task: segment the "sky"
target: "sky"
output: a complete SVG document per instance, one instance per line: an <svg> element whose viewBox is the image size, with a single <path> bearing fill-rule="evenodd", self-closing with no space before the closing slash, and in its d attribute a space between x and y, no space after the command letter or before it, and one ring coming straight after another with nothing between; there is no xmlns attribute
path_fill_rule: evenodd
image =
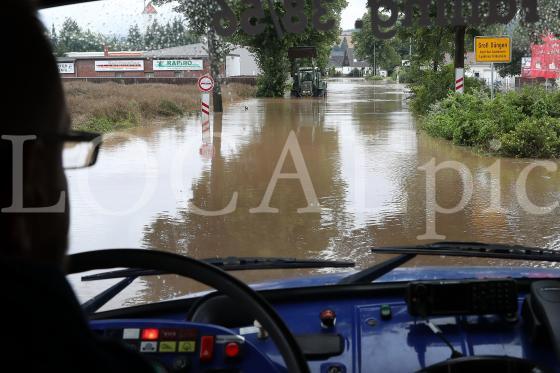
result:
<svg viewBox="0 0 560 373"><path fill-rule="evenodd" d="M155 18L164 23L179 15L172 10L173 5L169 4L155 7L158 11L158 15L143 15L144 0L106 0L41 10L39 15L46 27L50 29L53 23L58 30L65 19L69 17L75 19L82 28L101 33L125 36L130 26L136 23L143 29ZM361 17L365 12L367 0L348 0L348 5L342 14L342 26L343 30L353 29L355 20ZM200 0L203 5L205 0Z"/></svg>

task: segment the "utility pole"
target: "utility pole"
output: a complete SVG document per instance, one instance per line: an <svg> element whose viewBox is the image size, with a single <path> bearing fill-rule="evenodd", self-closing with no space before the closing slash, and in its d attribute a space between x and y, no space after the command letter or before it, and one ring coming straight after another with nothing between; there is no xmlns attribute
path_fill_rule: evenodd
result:
<svg viewBox="0 0 560 373"><path fill-rule="evenodd" d="M374 41L374 76L377 76L376 61L376 44Z"/></svg>
<svg viewBox="0 0 560 373"><path fill-rule="evenodd" d="M219 113L223 112L222 95L221 89L220 64L216 51L216 37L215 31L210 27L207 34L207 44L209 61L211 74L215 82L215 86L213 92L213 100L214 112Z"/></svg>
<svg viewBox="0 0 560 373"><path fill-rule="evenodd" d="M455 33L455 54L454 58L455 76L455 92L463 94L464 90L464 64L465 38L465 34L466 26L457 26Z"/></svg>

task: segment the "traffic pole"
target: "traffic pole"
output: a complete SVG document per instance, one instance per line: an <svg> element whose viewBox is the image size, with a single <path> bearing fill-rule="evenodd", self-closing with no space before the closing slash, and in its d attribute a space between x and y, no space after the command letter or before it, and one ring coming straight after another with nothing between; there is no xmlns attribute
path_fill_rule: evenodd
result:
<svg viewBox="0 0 560 373"><path fill-rule="evenodd" d="M208 144L211 142L210 125L210 96L209 92L201 92L201 102L202 124L202 140L203 144Z"/></svg>
<svg viewBox="0 0 560 373"><path fill-rule="evenodd" d="M491 63L491 99L495 98L494 97L494 63Z"/></svg>
<svg viewBox="0 0 560 373"><path fill-rule="evenodd" d="M455 54L454 58L455 76L455 92L462 94L464 91L464 68L465 34L465 26L458 26L455 32Z"/></svg>
<svg viewBox="0 0 560 373"><path fill-rule="evenodd" d="M455 71L455 92L460 94L464 93L464 68L456 68Z"/></svg>

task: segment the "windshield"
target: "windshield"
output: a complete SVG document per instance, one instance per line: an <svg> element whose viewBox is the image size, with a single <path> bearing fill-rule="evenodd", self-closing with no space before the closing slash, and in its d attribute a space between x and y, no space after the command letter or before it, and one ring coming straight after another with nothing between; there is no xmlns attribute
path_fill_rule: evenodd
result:
<svg viewBox="0 0 560 373"><path fill-rule="evenodd" d="M94 2L44 9L39 13L56 55L74 130L101 132L105 137L94 167L68 171L71 224L69 239L70 253L107 248L141 248L162 250L198 258L266 256L355 261L357 268L366 268L391 256L369 252L371 247L424 244L440 240L517 244L553 249L560 247L559 220L560 93L557 88L560 76L559 3L551 0L523 1L410 1L314 0L272 1L126 0ZM200 288L176 277L141 277L113 302L113 306L165 300ZM421 256L406 264L414 266L551 266L555 264L485 259ZM289 269L244 272L241 276L247 283L333 272L341 269ZM84 300L93 296L115 280L74 284Z"/></svg>

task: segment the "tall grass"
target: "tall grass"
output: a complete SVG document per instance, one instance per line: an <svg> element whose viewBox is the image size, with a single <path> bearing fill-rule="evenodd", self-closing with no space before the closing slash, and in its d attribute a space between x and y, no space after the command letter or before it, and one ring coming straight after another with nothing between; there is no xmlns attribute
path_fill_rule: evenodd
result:
<svg viewBox="0 0 560 373"><path fill-rule="evenodd" d="M149 84L127 85L112 82L102 83L80 82L64 82L67 103L73 122L73 129L106 132L148 124L156 118L168 118L181 116L199 110L200 102L200 96L195 86L163 84ZM256 88L248 85L238 84L231 84L224 87L223 91L224 103L255 96Z"/></svg>

